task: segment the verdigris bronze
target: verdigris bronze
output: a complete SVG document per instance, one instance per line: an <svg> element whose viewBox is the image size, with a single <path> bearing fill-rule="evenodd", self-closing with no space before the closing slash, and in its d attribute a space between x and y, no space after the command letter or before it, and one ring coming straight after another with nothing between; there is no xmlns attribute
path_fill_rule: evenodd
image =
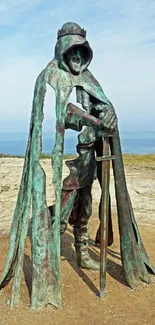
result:
<svg viewBox="0 0 155 325"><path fill-rule="evenodd" d="M8 254L5 268L0 280L1 288L14 276L10 303L11 307L20 302L20 292L25 242L27 234L31 204L32 202L32 287L31 304L32 308L39 309L49 303L60 308L62 304L60 260L60 222L62 233L66 228L68 221L73 225L75 244L79 266L88 268L99 269L98 263L90 259L88 252L88 220L91 214L91 189L96 173L101 184L101 162L98 163L96 172L95 150L97 156L102 156L102 136L113 132L110 141L111 154L116 156L113 165L118 215L122 262L125 278L129 286L133 288L141 281L150 282L149 272L155 273L154 269L150 262L144 247L138 230L126 184L116 115L112 105L105 95L100 85L88 69L93 54L86 37L86 32L78 25L74 23L66 23L58 33L58 37L54 58L40 74L37 79L35 86L29 136L21 182L12 224ZM42 133L43 107L47 83L55 90L56 100L56 137L54 149L52 155L53 175L53 181L55 192L55 209L49 208L46 202L46 177L39 160L42 146ZM83 126L87 127L79 134L77 150L80 157L72 161L67 162L70 172L69 176L65 179L61 191L62 179L62 162L65 128L71 128L81 132ZM69 97L75 86L77 94L77 102L82 105L82 109L68 103ZM110 205L109 203L109 245L113 240ZM101 241L97 233L96 242Z"/></svg>

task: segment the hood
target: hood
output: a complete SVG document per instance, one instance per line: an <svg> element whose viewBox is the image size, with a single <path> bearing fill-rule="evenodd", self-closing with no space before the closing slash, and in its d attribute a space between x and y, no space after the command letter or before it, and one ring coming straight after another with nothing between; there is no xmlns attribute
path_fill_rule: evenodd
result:
<svg viewBox="0 0 155 325"><path fill-rule="evenodd" d="M67 64L65 59L65 55L68 51L74 47L79 46L84 48L84 59L82 67L80 72L83 72L87 68L90 63L92 59L93 55L92 49L91 49L89 44L85 37L84 37L80 35L68 35L70 34L62 36L59 38L58 38L55 49L55 58L58 62L58 64L59 68L64 69L64 70L69 72L70 70L69 66Z"/></svg>

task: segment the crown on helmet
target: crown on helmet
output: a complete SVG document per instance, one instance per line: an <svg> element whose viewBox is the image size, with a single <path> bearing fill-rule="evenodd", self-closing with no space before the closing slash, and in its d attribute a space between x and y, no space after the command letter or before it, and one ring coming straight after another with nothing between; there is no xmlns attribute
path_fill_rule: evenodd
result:
<svg viewBox="0 0 155 325"><path fill-rule="evenodd" d="M57 38L59 38L66 35L79 35L85 38L86 36L86 31L79 26L78 24L70 22L66 23L65 23L59 31L58 29Z"/></svg>

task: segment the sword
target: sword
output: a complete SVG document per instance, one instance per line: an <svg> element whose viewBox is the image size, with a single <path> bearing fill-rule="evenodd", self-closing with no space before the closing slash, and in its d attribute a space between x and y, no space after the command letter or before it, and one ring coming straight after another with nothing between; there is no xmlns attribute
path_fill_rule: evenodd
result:
<svg viewBox="0 0 155 325"><path fill-rule="evenodd" d="M109 194L110 172L110 160L115 158L115 156L110 156L110 148L109 139L110 135L107 135L102 138L103 140L103 156L101 157L97 157L96 161L101 161L102 163L102 179L101 184L102 188L101 207L101 231L100 236L101 240L100 245L100 298L105 297L106 275L107 251L108 235L108 216L109 198Z"/></svg>

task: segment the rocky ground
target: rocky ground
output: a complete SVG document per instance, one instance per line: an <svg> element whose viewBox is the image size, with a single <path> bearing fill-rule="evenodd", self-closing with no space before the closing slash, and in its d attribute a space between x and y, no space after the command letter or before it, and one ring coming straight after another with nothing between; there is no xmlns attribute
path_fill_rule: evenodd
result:
<svg viewBox="0 0 155 325"><path fill-rule="evenodd" d="M92 325L99 324L119 325L128 324L136 325L155 324L155 281L152 276L152 285L141 285L134 291L128 288L125 283L120 260L119 244L113 180L111 176L110 192L111 190L114 225L115 241L108 252L107 295L102 301L98 297L98 285L99 277L98 272L80 270L76 264L75 254L73 244L72 228L68 228L67 232L62 236L62 274L64 307L62 311L54 309L50 306L38 312L31 310L29 306L29 296L26 283L30 283L30 247L29 238L27 238L22 286L22 302L20 306L11 311L6 302L9 297L11 286L10 284L0 292L0 325L6 324L6 325L19 323L24 325L28 323L35 325L49 324L88 324ZM130 194L139 228L149 256L155 264L155 201L155 173L154 169L147 166L140 167L135 164L126 166L126 174L128 189ZM5 263L10 227L20 182L23 164L23 159L19 158L0 158L0 275ZM94 238L98 223L98 217L97 212L100 189L97 181L95 181L93 187L93 213L90 222L90 237ZM52 185L52 177L51 164L49 159L44 159L41 163L46 172L47 178L47 200L50 206L54 200L54 195ZM95 259L99 259L99 249L92 246L90 250ZM67 176L68 170L64 162L63 177Z"/></svg>

